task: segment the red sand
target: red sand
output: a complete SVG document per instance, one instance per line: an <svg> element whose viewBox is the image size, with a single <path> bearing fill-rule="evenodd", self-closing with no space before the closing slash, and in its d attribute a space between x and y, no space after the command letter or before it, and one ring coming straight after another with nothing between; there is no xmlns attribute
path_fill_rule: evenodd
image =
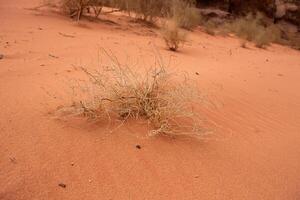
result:
<svg viewBox="0 0 300 200"><path fill-rule="evenodd" d="M96 23L85 21L78 25L67 18L54 13L30 11L23 8L37 5L38 1L29 0L23 1L12 0L0 3L0 52L5 56L0 62L0 200L31 199L188 199L281 200L296 200L300 198L300 52L274 44L266 50L254 48L244 49L240 47L238 39L209 36L198 30L190 34L190 41L178 54L165 50L164 43L149 29L136 24L128 23L120 17L113 17L120 25L102 22ZM49 113L57 107L68 103L67 89L70 80L82 76L72 65L82 64L88 67L95 61L98 47L110 48L122 61L128 55L132 57L143 55L144 59L150 59L152 44L155 44L163 56L167 58L173 56L176 62L175 69L187 71L196 80L200 88L216 106L205 106L201 108L201 115L216 124L214 139L206 141L197 141L193 139L173 139L161 137L147 138L145 128L138 125L123 127L111 134L104 127L80 123L68 123L55 121ZM66 188L58 187L60 183L66 184ZM75 37L66 37L61 34L71 35ZM135 148L138 143L142 149Z"/></svg>

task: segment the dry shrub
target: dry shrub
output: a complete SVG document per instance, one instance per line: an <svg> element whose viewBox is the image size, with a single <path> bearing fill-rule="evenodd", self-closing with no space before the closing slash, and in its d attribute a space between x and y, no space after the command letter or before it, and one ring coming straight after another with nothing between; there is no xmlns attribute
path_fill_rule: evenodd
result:
<svg viewBox="0 0 300 200"><path fill-rule="evenodd" d="M191 0L172 0L171 4L171 8L169 12L169 17L173 19L172 20L176 21L178 25L182 28L190 30L198 26L199 24L200 19L200 15L196 8L195 7L195 1Z"/></svg>
<svg viewBox="0 0 300 200"><path fill-rule="evenodd" d="M149 21L151 22L153 21L155 17L160 16L164 12L165 6L165 1L163 0L136 0L136 3L134 7L133 6L133 11L135 12L137 17L140 18L145 21Z"/></svg>
<svg viewBox="0 0 300 200"><path fill-rule="evenodd" d="M130 13L133 12L137 18L146 21L152 22L158 17L164 17L173 18L173 20L177 21L180 27L188 29L191 29L198 25L199 15L195 7L195 0L112 0L114 7L117 7Z"/></svg>
<svg viewBox="0 0 300 200"><path fill-rule="evenodd" d="M228 31L234 33L241 38L246 41L250 41L254 42L256 46L260 48L264 48L271 43L277 43L283 45L289 46L296 49L300 49L300 37L299 33L292 32L282 25L278 24L273 24L270 20L259 13L255 14L257 15L252 14L248 14L246 17L242 18L236 20L231 23L228 23L223 26L223 30L228 33Z"/></svg>
<svg viewBox="0 0 300 200"><path fill-rule="evenodd" d="M103 50L104 54L109 58L110 63L107 67L103 65L96 71L91 72L84 68L82 69L88 76L93 86L97 87L97 94L93 94L94 98L89 102L80 102L80 109L81 113L90 118L97 119L107 118L112 119L116 117L122 120L123 123L130 119L144 119L149 123L152 128L151 135L159 134L176 135L193 134L198 135L200 131L195 124L195 115L193 112L193 101L197 99L197 91L192 85L186 75L178 76L167 72L163 62L160 57L157 61L155 66L145 71L137 71L126 65L122 65L116 57L111 53Z"/></svg>
<svg viewBox="0 0 300 200"><path fill-rule="evenodd" d="M61 6L62 10L72 18L76 18L78 21L82 17L84 9L86 9L88 6L89 0L61 0Z"/></svg>
<svg viewBox="0 0 300 200"><path fill-rule="evenodd" d="M285 37L281 39L278 43L283 45L287 45L297 50L300 50L300 34L298 33L292 33L286 32L284 36Z"/></svg>
<svg viewBox="0 0 300 200"><path fill-rule="evenodd" d="M279 28L278 28L274 25L268 25L264 22L264 18L262 14L258 13L256 15L252 14L248 14L246 17L242 18L236 20L228 26L230 31L234 32L236 35L246 40L254 42L256 46L262 48L268 45L273 42L275 42L279 40L281 36L281 32Z"/></svg>
<svg viewBox="0 0 300 200"><path fill-rule="evenodd" d="M178 48L185 43L186 39L186 32L180 29L177 23L173 21L169 21L163 25L161 32L163 38L168 48L173 51L177 51Z"/></svg>
<svg viewBox="0 0 300 200"><path fill-rule="evenodd" d="M163 16L166 11L169 0L113 0L113 3L114 7L117 7L121 9L130 13L132 12L135 13L135 17L144 21L153 22L156 17Z"/></svg>
<svg viewBox="0 0 300 200"><path fill-rule="evenodd" d="M90 8L92 8L94 12L94 16L97 18L100 14L102 10L103 6L106 6L111 4L111 0L60 0L60 6L65 13L67 14L72 18L76 18L77 20L81 20L80 19L84 13L85 10L89 11Z"/></svg>
<svg viewBox="0 0 300 200"><path fill-rule="evenodd" d="M181 28L191 29L198 25L199 15L194 5L195 5L194 0L60 0L60 6L64 12L68 14L69 16L78 20L81 18L85 10L93 9L95 17L99 16L102 10L103 6L109 6L117 8L124 11L128 12L129 14L134 13L134 16L138 19L149 22L154 22L157 17L172 17L175 22L176 20Z"/></svg>
<svg viewBox="0 0 300 200"><path fill-rule="evenodd" d="M97 18L98 18L98 17L101 13L102 10L104 6L109 6L111 4L111 0L90 0L88 5L93 9L94 17Z"/></svg>
<svg viewBox="0 0 300 200"><path fill-rule="evenodd" d="M213 36L217 33L215 31L217 28L217 26L213 21L209 20L207 21L205 21L207 22L202 24L204 28L205 33L206 33Z"/></svg>
<svg viewBox="0 0 300 200"><path fill-rule="evenodd" d="M290 36L289 42L291 47L295 49L300 50L300 35L295 34L295 35Z"/></svg>

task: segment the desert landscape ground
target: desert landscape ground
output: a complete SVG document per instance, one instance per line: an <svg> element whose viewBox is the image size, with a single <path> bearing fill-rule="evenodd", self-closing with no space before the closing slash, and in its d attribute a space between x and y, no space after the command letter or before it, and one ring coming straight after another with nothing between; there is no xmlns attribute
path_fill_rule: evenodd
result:
<svg viewBox="0 0 300 200"><path fill-rule="evenodd" d="M264 50L251 45L247 48L241 48L239 39L233 36L213 36L203 32L200 27L190 33L185 47L176 52L169 51L155 29L133 22L127 17L118 13L103 17L97 22L84 19L78 23L59 13L26 9L39 5L39 0L11 0L0 2L0 54L4 54L0 62L0 200L43 199L189 199L282 200L300 200L300 52L291 48L274 44ZM209 139L173 138L163 136L147 137L147 127L138 122L128 122L111 134L105 125L90 123L85 120L64 121L56 119L53 114L58 107L68 105L71 98L70 85L74 79L79 79L84 75L76 66L84 66L92 69L97 63L97 53L100 47L111 50L123 62L129 57L142 59L147 63L153 62L153 49L158 50L163 58L172 60L171 70L179 72L184 71L195 81L199 90L210 103L197 105L198 114L213 125L213 132Z"/></svg>

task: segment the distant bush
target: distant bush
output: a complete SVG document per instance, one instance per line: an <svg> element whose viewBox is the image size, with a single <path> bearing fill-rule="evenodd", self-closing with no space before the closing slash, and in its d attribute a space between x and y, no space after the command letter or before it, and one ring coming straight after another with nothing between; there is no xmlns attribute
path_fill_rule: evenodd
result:
<svg viewBox="0 0 300 200"><path fill-rule="evenodd" d="M180 29L180 28L177 23L173 21L169 21L163 25L162 30L161 29L162 36L168 48L173 51L177 51L178 48L185 43L186 39L186 33Z"/></svg>
<svg viewBox="0 0 300 200"><path fill-rule="evenodd" d="M195 7L195 1L191 0L172 0L170 6L169 17L173 19L172 20L176 21L181 28L184 28L190 30L194 28L199 25L200 18L200 14L199 13Z"/></svg>
<svg viewBox="0 0 300 200"><path fill-rule="evenodd" d="M210 35L214 36L216 33L217 26L213 21L209 20L205 21L207 22L202 22L201 26L202 25L204 29L204 32Z"/></svg>
<svg viewBox="0 0 300 200"><path fill-rule="evenodd" d="M135 17L144 21L146 21L153 22L156 17L163 16L166 11L164 10L168 8L169 2L171 0L112 0L114 6L119 8L130 13L134 13Z"/></svg>
<svg viewBox="0 0 300 200"><path fill-rule="evenodd" d="M154 22L157 17L163 17L172 18L172 20L177 21L178 25L183 28L187 29L191 29L198 25L200 15L198 13L195 7L195 0L60 0L60 6L64 12L68 14L71 17L80 20L85 11L89 11L92 9L95 17L99 16L102 10L103 6L109 6L117 8L126 12L138 19L149 22Z"/></svg>
<svg viewBox="0 0 300 200"><path fill-rule="evenodd" d="M297 50L300 50L300 34L294 33L287 33L286 36L286 40L282 40L278 43L285 45L288 45Z"/></svg>
<svg viewBox="0 0 300 200"><path fill-rule="evenodd" d="M137 14L137 16L143 20L148 21L153 21L155 17L160 16L164 13L164 9L166 9L166 1L164 0L137 0L137 2L135 6L133 11Z"/></svg>
<svg viewBox="0 0 300 200"><path fill-rule="evenodd" d="M88 9L92 8L94 12L94 16L97 18L100 14L102 10L103 6L106 6L111 4L111 0L60 0L60 6L64 12L70 16L72 18L76 18L74 19L80 20L80 19L84 13L85 10L90 10Z"/></svg>
<svg viewBox="0 0 300 200"><path fill-rule="evenodd" d="M112 0L114 6L119 8L130 13L134 13L135 17L142 20L152 22L158 17L162 17L173 18L174 21L177 21L179 26L187 29L191 29L198 25L199 15L195 7L195 0Z"/></svg>
<svg viewBox="0 0 300 200"><path fill-rule="evenodd" d="M89 4L88 6L92 8L94 13L95 18L99 18L98 17L101 13L102 10L104 6L110 6L111 4L111 0L90 0L88 4Z"/></svg>
<svg viewBox="0 0 300 200"><path fill-rule="evenodd" d="M89 4L89 0L61 0L61 6L62 10L66 13L72 18L76 18L78 21L82 17L84 10L85 9L87 8Z"/></svg>
<svg viewBox="0 0 300 200"><path fill-rule="evenodd" d="M259 13L255 14L257 15L251 14L249 14L245 17L238 19L234 21L228 26L230 31L234 33L238 36L246 40L254 42L256 46L262 48L268 45L273 42L280 40L281 36L281 32L279 28L274 25L269 25L264 23L263 20L263 15Z"/></svg>

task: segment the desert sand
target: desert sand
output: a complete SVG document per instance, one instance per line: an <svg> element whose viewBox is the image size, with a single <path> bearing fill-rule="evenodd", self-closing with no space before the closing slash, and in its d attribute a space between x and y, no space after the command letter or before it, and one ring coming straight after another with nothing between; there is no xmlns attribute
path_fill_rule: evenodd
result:
<svg viewBox="0 0 300 200"><path fill-rule="evenodd" d="M130 22L126 15L100 16L100 18L111 19L114 23L104 20L94 22L84 19L79 24L57 13L45 11L37 11L25 9L39 5L39 1L31 0L0 1L0 54L5 55L0 61L0 200L57 199L117 199L185 199L218 200L300 200L300 52L283 46L273 45L265 49L259 49L251 46L247 49L241 48L239 39L232 37L211 36L204 33L199 28L189 35L189 42L177 53L168 51L158 34L158 30ZM214 124L213 136L204 140L196 140L192 138L147 137L147 128L138 123L126 124L112 134L103 126L82 121L68 122L54 119L52 114L57 107L67 105L70 101L69 84L72 79L80 79L82 74L76 67L83 65L88 68L95 64L99 47L110 49L123 61L128 56L150 60L154 45L164 58L171 58L174 62L172 70L187 71L211 104L203 105L199 104L199 114Z"/></svg>

